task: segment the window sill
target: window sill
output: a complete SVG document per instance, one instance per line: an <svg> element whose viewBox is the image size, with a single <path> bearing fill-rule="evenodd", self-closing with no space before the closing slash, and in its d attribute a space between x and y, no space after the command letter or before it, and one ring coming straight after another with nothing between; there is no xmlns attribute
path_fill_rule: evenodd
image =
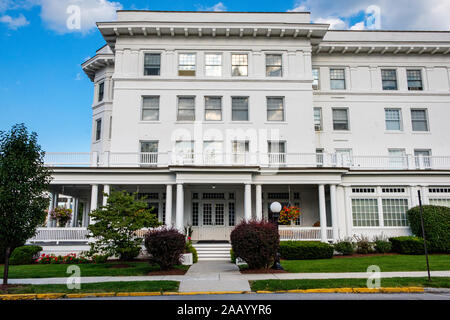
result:
<svg viewBox="0 0 450 320"><path fill-rule="evenodd" d="M286 121L266 121L265 124L275 124L273 125L280 124L288 124L288 122Z"/></svg>
<svg viewBox="0 0 450 320"><path fill-rule="evenodd" d="M161 124L162 122L158 120L159 121L148 121L142 120L137 123L142 124Z"/></svg>
<svg viewBox="0 0 450 320"><path fill-rule="evenodd" d="M385 134L403 134L406 133L402 130L385 130Z"/></svg>
<svg viewBox="0 0 450 320"><path fill-rule="evenodd" d="M225 122L226 121L220 120L216 121L212 120L205 120L204 119L203 124L224 124Z"/></svg>
<svg viewBox="0 0 450 320"><path fill-rule="evenodd" d="M231 121L228 123L233 124L253 124L253 122L247 121Z"/></svg>
<svg viewBox="0 0 450 320"><path fill-rule="evenodd" d="M176 121L173 123L178 124L193 124L197 121L193 120L191 121Z"/></svg>
<svg viewBox="0 0 450 320"><path fill-rule="evenodd" d="M338 134L350 134L353 133L349 130L333 130L333 133Z"/></svg>
<svg viewBox="0 0 450 320"><path fill-rule="evenodd" d="M432 133L429 131L411 131L412 134L417 134L421 135L419 134L424 134L428 135Z"/></svg>

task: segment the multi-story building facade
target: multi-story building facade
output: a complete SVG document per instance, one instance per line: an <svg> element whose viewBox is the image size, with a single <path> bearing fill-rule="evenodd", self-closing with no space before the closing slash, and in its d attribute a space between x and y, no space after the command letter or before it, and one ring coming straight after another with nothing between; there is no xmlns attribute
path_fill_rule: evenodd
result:
<svg viewBox="0 0 450 320"><path fill-rule="evenodd" d="M231 228L242 219L271 219L270 204L275 201L300 207L302 215L293 225L279 229L282 239L302 239L330 241L357 234L394 236L410 234L405 212L408 208L418 204L418 190L422 192L423 203L450 205L450 32L372 31L331 31L328 25L310 23L310 13L261 13L118 11L118 21L97 23L107 44L81 66L94 84L91 153L47 154L47 163L54 166L53 199L60 193L73 197L72 205L77 211L71 225L73 233L69 238L82 241L88 224L88 212L107 200L101 194L113 188L143 194L161 220L180 229L191 225L194 230L193 240L228 240ZM41 229L36 239L56 240L55 229Z"/></svg>

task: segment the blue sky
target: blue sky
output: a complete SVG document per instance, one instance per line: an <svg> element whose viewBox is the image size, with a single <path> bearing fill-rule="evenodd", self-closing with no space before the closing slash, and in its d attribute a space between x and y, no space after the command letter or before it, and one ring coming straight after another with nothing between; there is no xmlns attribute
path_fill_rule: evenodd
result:
<svg viewBox="0 0 450 320"><path fill-rule="evenodd" d="M94 55L96 50L104 45L104 41L100 34L93 26L93 21L113 19L116 8L131 9L209 11L213 10L228 11L311 11L313 22L327 22L337 29L359 29L370 28L365 21L367 7L374 4L381 8L382 29L436 29L449 30L450 0L413 1L409 0L388 1L382 0L315 0L241 1L233 0L211 1L188 1L174 0L170 2L137 0L130 1L110 0L0 0L0 130L8 130L13 124L23 122L29 129L38 132L40 145L48 152L89 151L91 135L91 107L93 91L92 84L82 71L80 65L85 59ZM66 7L71 4L80 4L82 9L82 29L68 32L65 22L67 18ZM432 2L435 10L428 9Z"/></svg>

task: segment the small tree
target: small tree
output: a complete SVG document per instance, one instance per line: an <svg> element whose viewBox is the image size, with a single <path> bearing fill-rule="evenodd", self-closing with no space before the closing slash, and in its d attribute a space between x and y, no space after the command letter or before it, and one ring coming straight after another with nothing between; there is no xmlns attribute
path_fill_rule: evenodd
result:
<svg viewBox="0 0 450 320"><path fill-rule="evenodd" d="M151 210L147 208L147 202L136 200L136 194L130 194L125 191L112 191L108 198L107 205L91 212L89 217L95 222L87 227L91 233L90 237L94 237L96 241L91 244L91 254L99 252L103 253L109 256L118 256L120 260L124 261L136 257L139 253L143 242L143 238L136 236L136 231L145 228L151 228L160 226L161 224L155 214L151 213Z"/></svg>
<svg viewBox="0 0 450 320"><path fill-rule="evenodd" d="M23 244L30 238L35 235L37 227L44 223L47 214L45 210L49 204L49 200L44 193L48 190L52 172L44 166L44 154L37 142L37 134L33 131L30 135L24 124L18 124L13 126L9 132L0 131L0 248L4 247L5 264L3 278L3 285L7 284L9 268L9 258L14 248Z"/></svg>

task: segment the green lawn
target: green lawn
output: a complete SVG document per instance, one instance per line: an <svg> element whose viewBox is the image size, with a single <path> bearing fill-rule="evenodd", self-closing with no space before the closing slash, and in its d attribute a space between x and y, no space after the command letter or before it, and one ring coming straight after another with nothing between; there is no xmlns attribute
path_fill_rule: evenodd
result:
<svg viewBox="0 0 450 320"><path fill-rule="evenodd" d="M305 280L264 280L250 281L250 284L252 291L267 291L305 289L332 288L358 288L367 287L367 279L321 279L315 280L307 279ZM433 277L430 283L427 278L381 278L381 287L408 287L412 286L425 287L433 287L450 288L450 277Z"/></svg>
<svg viewBox="0 0 450 320"><path fill-rule="evenodd" d="M312 260L284 260L280 263L287 272L300 273L323 272L366 272L369 265L375 265L380 266L381 272L396 271L426 271L426 261L424 255L396 255L374 256L369 255L366 257L357 257L339 258ZM429 256L430 268L433 271L450 270L450 255L446 254Z"/></svg>
<svg viewBox="0 0 450 320"><path fill-rule="evenodd" d="M88 293L119 292L155 292L174 291L178 291L179 282L175 281L139 281L135 282L113 282L93 283L81 284L81 290L69 290L66 285L58 284L60 285L22 285L10 287L6 290L0 290L0 293L5 294L22 294L29 293L33 294L40 293Z"/></svg>
<svg viewBox="0 0 450 320"><path fill-rule="evenodd" d="M159 266L151 265L147 262L125 262L131 267L127 268L112 268L113 265L118 264L118 262L109 262L111 263L97 264L78 264L81 270L81 277L98 276L142 276L147 275L150 271L159 271ZM68 275L66 271L69 265L65 264L35 264L31 265L14 265L9 268L9 279L20 278L40 278L63 277L67 277ZM174 267L178 269L187 270L189 266L180 265ZM3 266L0 266L0 274L3 274Z"/></svg>

